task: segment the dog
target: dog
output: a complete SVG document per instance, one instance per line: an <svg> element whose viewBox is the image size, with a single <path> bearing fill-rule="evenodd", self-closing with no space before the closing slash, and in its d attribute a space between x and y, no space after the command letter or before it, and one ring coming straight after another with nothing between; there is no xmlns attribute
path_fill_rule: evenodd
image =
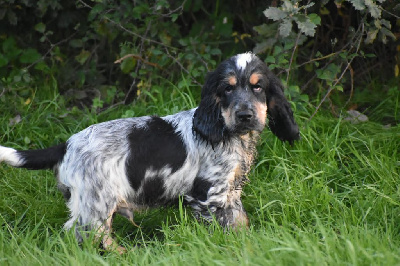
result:
<svg viewBox="0 0 400 266"><path fill-rule="evenodd" d="M133 222L134 212L151 207L163 206L181 197L191 207L196 217L209 221L215 219L222 227L235 229L248 226L248 218L241 201L242 186L248 181L247 176L256 156L256 145L260 134L266 125L268 115L268 126L279 139L292 143L299 138L299 129L294 119L290 105L284 96L281 82L255 54L243 53L232 57L224 61L212 72L208 74L202 89L200 105L196 108L163 117L149 116L121 119L95 124L70 137L66 142L50 148L38 150L16 150L11 148L0 146L0 160L12 166L31 169L53 169L58 182L58 187L66 200L70 213L70 218L65 225L66 229L75 228L77 238L82 240L82 229L95 230L104 248L113 249L123 252L123 248L118 246L111 236L112 220L116 212Z"/></svg>

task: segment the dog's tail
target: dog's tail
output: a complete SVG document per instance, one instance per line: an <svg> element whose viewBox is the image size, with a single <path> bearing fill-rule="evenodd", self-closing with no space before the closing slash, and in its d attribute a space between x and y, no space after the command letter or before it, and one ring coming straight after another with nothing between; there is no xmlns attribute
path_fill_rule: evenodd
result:
<svg viewBox="0 0 400 266"><path fill-rule="evenodd" d="M35 150L27 150L21 151L6 147L0 146L0 163L4 161L6 163L12 166L21 168L25 168L33 170L46 169L50 169L54 167L57 163L61 162L65 154L67 145L65 143L45 149Z"/></svg>

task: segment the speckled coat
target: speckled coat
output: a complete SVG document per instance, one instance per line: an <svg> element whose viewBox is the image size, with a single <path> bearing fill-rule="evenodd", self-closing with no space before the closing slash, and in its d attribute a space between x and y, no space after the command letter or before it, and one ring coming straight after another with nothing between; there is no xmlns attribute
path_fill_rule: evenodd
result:
<svg viewBox="0 0 400 266"><path fill-rule="evenodd" d="M222 226L234 228L248 225L248 219L241 202L242 185L247 182L247 176L256 154L256 144L261 131L265 128L268 113L270 130L282 140L291 142L299 138L299 132L289 104L283 94L282 85L261 60L253 54L248 53L235 56L221 63L216 70L208 75L202 90L201 101L198 108L163 117L149 116L114 120L93 125L74 135L66 143L42 150L18 151L14 149L0 146L0 160L14 166L35 169L51 168L55 170L59 188L65 197L70 213L70 218L65 225L66 230L75 227L78 239L82 237L81 230L96 229L105 248L114 248L115 244L110 235L113 216L117 212L133 222L134 212L145 208L165 205L181 197L191 206L196 216L209 220L215 218Z"/></svg>

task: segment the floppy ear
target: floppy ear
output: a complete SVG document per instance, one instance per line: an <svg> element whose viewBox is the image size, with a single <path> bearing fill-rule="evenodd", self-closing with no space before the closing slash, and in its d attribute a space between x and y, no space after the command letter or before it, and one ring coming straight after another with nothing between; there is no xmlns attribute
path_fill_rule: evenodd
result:
<svg viewBox="0 0 400 266"><path fill-rule="evenodd" d="M269 72L269 85L267 91L267 112L269 120L269 127L274 134L282 141L287 141L291 144L293 144L294 140L298 140L300 138L298 125L296 123L293 116L293 112L291 108L289 103L285 97L283 91L283 87L280 81L276 76Z"/></svg>
<svg viewBox="0 0 400 266"><path fill-rule="evenodd" d="M217 90L219 77L216 72L212 72L207 75L205 84L202 89L201 97L201 101L194 115L193 122L193 127L194 131L198 133L202 138L211 143L211 145L216 144L223 140L224 136L224 125L223 120L221 116L221 112L220 108L219 99L217 95Z"/></svg>

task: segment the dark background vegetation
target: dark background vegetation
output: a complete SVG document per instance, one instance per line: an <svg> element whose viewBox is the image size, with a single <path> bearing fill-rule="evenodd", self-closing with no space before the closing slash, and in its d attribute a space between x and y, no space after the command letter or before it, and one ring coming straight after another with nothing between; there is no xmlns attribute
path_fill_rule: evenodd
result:
<svg viewBox="0 0 400 266"><path fill-rule="evenodd" d="M398 95L399 85L400 45L397 40L400 35L400 5L397 0L376 1L354 0L295 1L259 0L243 1L219 0L213 1L197 0L175 1L113 1L9 0L0 2L0 94L12 94L16 100L15 109L17 114L19 104L40 96L44 88L50 88L64 97L67 106L77 106L81 108L94 108L99 112L118 104L130 104L138 97L150 97L153 89L169 88L173 83L179 89L187 85L195 92L199 91L205 75L224 59L234 54L254 50L286 84L288 96L301 108L309 106L317 110L322 106L329 107L333 115L338 116L341 110L355 109L369 114L371 107L381 104L383 96ZM381 116L384 123L397 124L400 118L389 111Z"/></svg>

